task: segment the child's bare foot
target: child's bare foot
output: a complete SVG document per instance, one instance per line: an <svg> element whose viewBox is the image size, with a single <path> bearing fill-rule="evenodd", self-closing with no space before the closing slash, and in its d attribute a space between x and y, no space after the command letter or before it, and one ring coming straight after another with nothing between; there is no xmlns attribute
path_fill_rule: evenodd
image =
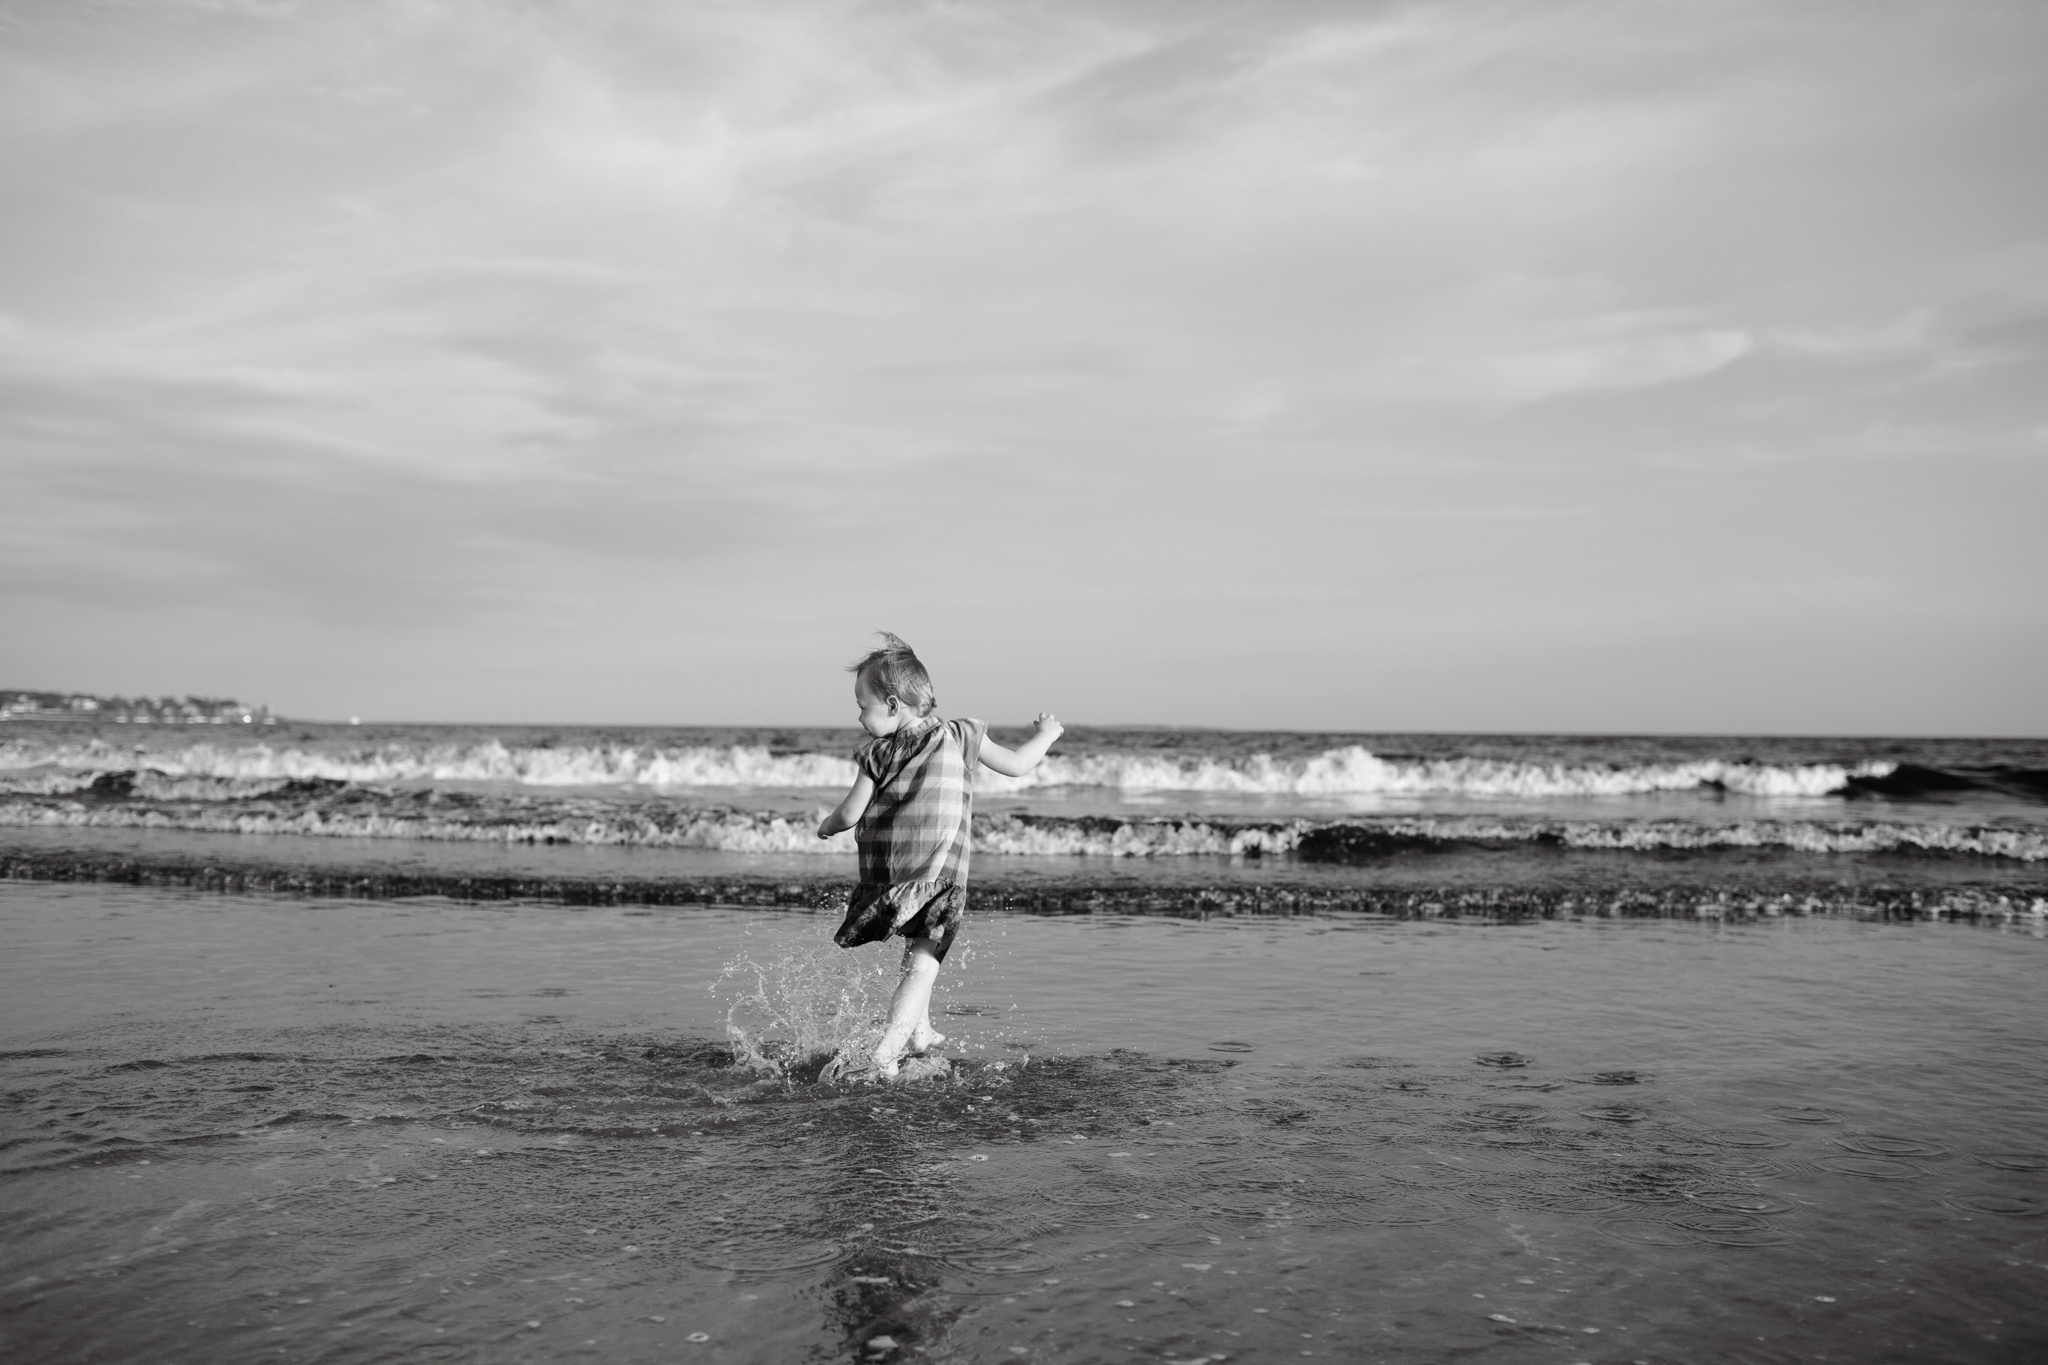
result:
<svg viewBox="0 0 2048 1365"><path fill-rule="evenodd" d="M939 1033L927 1023L919 1027L912 1035L909 1045L909 1050L913 1055L922 1056L946 1042L946 1036Z"/></svg>
<svg viewBox="0 0 2048 1365"><path fill-rule="evenodd" d="M886 1035L875 1047L869 1058L868 1067L875 1075L885 1078L894 1078L898 1073L899 1065L906 1051L905 1040Z"/></svg>

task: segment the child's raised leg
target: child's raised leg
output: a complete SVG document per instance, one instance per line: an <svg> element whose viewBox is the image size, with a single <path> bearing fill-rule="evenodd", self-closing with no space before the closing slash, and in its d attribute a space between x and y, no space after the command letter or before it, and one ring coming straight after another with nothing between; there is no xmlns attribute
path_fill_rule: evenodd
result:
<svg viewBox="0 0 2048 1365"><path fill-rule="evenodd" d="M885 1075L893 1075L906 1050L921 1054L945 1040L933 1028L929 1019L929 1001L940 965L934 941L926 938L908 939L904 960L903 976L893 998L884 1033L873 1054L874 1066Z"/></svg>

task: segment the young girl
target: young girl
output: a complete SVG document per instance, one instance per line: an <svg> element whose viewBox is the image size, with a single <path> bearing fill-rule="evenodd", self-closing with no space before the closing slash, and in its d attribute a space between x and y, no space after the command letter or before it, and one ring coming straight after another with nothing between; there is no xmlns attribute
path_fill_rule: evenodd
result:
<svg viewBox="0 0 2048 1365"><path fill-rule="evenodd" d="M848 948L900 934L908 941L901 980L871 1064L880 1075L893 1077L906 1050L921 1055L945 1040L931 1026L927 1008L938 969L957 937L966 905L973 776L978 763L1008 776L1022 776L1034 769L1064 729L1050 712L1039 714L1034 735L1013 752L986 739L986 724L976 719L941 720L927 671L906 641L882 631L883 645L850 667L861 727L873 738L856 752L858 776L841 804L817 826L822 839L856 827L861 877L835 941Z"/></svg>

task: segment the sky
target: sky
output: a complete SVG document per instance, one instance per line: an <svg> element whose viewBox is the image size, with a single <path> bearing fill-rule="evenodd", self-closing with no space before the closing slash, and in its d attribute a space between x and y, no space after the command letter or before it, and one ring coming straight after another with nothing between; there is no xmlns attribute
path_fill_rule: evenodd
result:
<svg viewBox="0 0 2048 1365"><path fill-rule="evenodd" d="M294 716L489 722L851 724L850 662L885 628L919 648L948 714L1267 729L2048 735L2048 175L2048 8L2033 0L1452 0L1448 2L397 0L8 0L0 32L0 686L235 696Z"/></svg>

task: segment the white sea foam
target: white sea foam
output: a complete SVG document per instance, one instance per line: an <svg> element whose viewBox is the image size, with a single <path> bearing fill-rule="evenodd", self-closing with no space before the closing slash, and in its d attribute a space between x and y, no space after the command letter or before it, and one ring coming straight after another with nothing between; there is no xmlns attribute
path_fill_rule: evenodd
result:
<svg viewBox="0 0 2048 1365"><path fill-rule="evenodd" d="M91 770L35 769L27 771L0 772L0 792L22 795L62 795L78 792L90 788L98 774Z"/></svg>
<svg viewBox="0 0 2048 1365"><path fill-rule="evenodd" d="M1619 824L1448 818L1393 820L1355 827L1372 835L1420 844L1557 842L1573 848L1643 851L1666 849L1773 848L1813 853L1908 851L1948 852L2031 861L2048 860L2048 836L2036 831L1913 823L1863 823L1754 820L1716 824L1670 821ZM1105 829L1084 825L999 819L976 823L975 849L989 853L1144 858L1196 855L1273 855L1293 853L1327 825L1305 821L1243 827L1197 821L1128 823Z"/></svg>
<svg viewBox="0 0 2048 1365"><path fill-rule="evenodd" d="M144 766L170 775L252 779L324 779L363 783L434 782L506 783L532 786L777 787L846 787L856 774L850 759L811 753L778 755L761 746L683 746L668 748L622 745L508 746L495 739L478 744L384 745L346 752L201 743L173 749L133 752L100 742L47 745L17 739L0 745L0 769L52 768L105 771Z"/></svg>
<svg viewBox="0 0 2048 1365"><path fill-rule="evenodd" d="M59 804L0 800L0 826L148 828L220 833L285 834L319 837L502 843L548 843L687 848L742 853L846 854L854 851L851 833L818 840L811 820L721 812L687 815L676 821L658 821L626 811L597 816L568 815L542 819L492 818L473 820L307 807L293 810L254 809L231 806L167 806Z"/></svg>
<svg viewBox="0 0 2048 1365"><path fill-rule="evenodd" d="M981 780L989 790L1009 791L1058 786L1108 787L1124 791L1173 791L1309 795L1451 795L1499 797L1610 796L1715 787L1758 796L1817 796L1841 790L1852 778L1884 776L1895 769L1891 763L1778 766L1717 760L1615 767L1524 763L1482 759L1384 760L1360 746L1344 746L1305 759L1281 760L1264 754L1237 761L1211 759L1175 760L1146 755L1052 756L1024 780L985 774Z"/></svg>
<svg viewBox="0 0 2048 1365"><path fill-rule="evenodd" d="M1895 763L1777 765L1718 760L1617 766L1522 763L1488 759L1388 760L1358 746L1343 746L1306 758L1192 756L1180 758L1124 753L1052 755L1026 778L1008 778L984 769L976 780L983 791L1006 794L1049 788L1096 788L1128 793L1173 792L1331 796L1370 794L1527 798L1625 795L1713 788L1754 796L1820 796L1842 790L1852 778L1888 776ZM496 739L479 744L391 744L344 752L202 743L138 755L101 742L49 745L15 739L0 745L0 769L93 772L145 766L170 776L236 779L325 779L360 783L473 782L545 787L762 788L845 788L856 776L851 759L821 753L776 753L762 746L508 746ZM0 789L23 791L14 781L59 781L16 771Z"/></svg>
<svg viewBox="0 0 2048 1365"><path fill-rule="evenodd" d="M1655 822L1626 826L1564 825L1563 841L1572 847L1643 850L1656 849L1781 848L1814 853L1912 851L1943 852L2007 858L2030 862L2048 860L2048 837L2038 832L1993 827L1874 823L1860 825L1778 821L1743 821L1725 825L1699 826L1676 822Z"/></svg>
<svg viewBox="0 0 2048 1365"><path fill-rule="evenodd" d="M463 815L423 815L301 803L100 803L28 798L0 801L0 826L160 828L209 832L506 843L551 843L682 848L745 854L846 855L855 847L850 832L823 841L814 836L815 817L728 810L473 811ZM1377 821L1344 827L1371 838L1428 844L1554 842L1571 848L1640 851L1672 849L1776 849L1819 854L1899 851L1966 854L2031 862L2048 861L2048 834L2024 829L1916 823L1747 820L1718 823L1671 821L1612 823L1450 817ZM973 848L980 854L1154 859L1193 856L1273 856L1294 853L1332 825L1302 820L1257 826L1205 821L1065 821L997 816L976 819Z"/></svg>
<svg viewBox="0 0 2048 1365"><path fill-rule="evenodd" d="M1007 817L976 820L973 841L975 851L1000 854L1142 858L1206 855L1233 856L1279 854L1293 851L1310 825L1299 820L1278 826L1236 826L1199 821L1128 822L1104 828L1101 823L1025 821Z"/></svg>

